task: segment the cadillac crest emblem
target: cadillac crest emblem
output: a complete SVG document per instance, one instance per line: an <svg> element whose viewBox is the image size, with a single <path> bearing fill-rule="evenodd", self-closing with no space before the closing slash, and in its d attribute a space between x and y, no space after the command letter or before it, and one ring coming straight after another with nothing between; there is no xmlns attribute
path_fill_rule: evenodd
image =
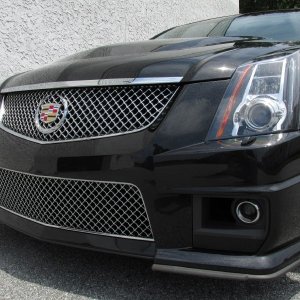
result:
<svg viewBox="0 0 300 300"><path fill-rule="evenodd" d="M44 134L48 134L53 132L59 129L63 124L67 116L68 112L68 103L67 99L66 99L61 96L56 96L54 97L48 96L40 102L36 111L35 118L35 124L37 128L40 132Z"/></svg>

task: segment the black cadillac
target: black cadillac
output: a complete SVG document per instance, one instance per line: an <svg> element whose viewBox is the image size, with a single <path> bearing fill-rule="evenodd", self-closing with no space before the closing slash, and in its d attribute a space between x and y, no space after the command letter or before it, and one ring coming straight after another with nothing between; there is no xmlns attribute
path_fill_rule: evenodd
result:
<svg viewBox="0 0 300 300"><path fill-rule="evenodd" d="M153 270L226 278L249 279L267 279L280 276L300 263L300 11L293 10L232 16L198 22L170 29L148 41L107 46L80 53L39 69L15 75L1 85L0 136L0 222L41 240L89 249L153 259Z"/></svg>

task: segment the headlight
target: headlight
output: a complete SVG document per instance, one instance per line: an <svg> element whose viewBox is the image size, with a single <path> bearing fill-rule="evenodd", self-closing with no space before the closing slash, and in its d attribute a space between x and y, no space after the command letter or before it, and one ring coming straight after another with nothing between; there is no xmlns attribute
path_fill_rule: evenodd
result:
<svg viewBox="0 0 300 300"><path fill-rule="evenodd" d="M266 60L244 65L238 68L233 77L218 110L208 135L208 140L214 140L255 135L294 130L298 129L299 114L298 110L300 95L300 50L295 53L274 59Z"/></svg>

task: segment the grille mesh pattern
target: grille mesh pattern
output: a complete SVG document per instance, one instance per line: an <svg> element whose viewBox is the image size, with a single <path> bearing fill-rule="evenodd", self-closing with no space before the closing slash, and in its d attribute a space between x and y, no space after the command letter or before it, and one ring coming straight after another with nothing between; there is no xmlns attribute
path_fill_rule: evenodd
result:
<svg viewBox="0 0 300 300"><path fill-rule="evenodd" d="M33 220L46 224L74 230L103 234L117 235L122 236L140 238L152 238L152 233L141 193L137 187L131 184L89 181L36 176L4 169L0 169L0 206Z"/></svg>
<svg viewBox="0 0 300 300"><path fill-rule="evenodd" d="M134 86L112 87L88 88L79 88L20 92L7 94L4 99L5 113L2 122L3 126L17 133L33 139L45 142L73 140L76 139L100 137L128 133L138 131L147 128L153 124L165 110L179 88L174 85L162 85L160 86ZM57 104L61 98L66 99L68 103L68 112L67 117L62 126L54 132L46 134L41 133L36 127L35 122L36 111L42 101L50 101Z"/></svg>

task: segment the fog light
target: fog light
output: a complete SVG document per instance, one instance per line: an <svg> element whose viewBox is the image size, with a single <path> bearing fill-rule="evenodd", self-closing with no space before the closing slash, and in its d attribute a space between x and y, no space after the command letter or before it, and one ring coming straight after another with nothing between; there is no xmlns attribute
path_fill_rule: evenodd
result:
<svg viewBox="0 0 300 300"><path fill-rule="evenodd" d="M240 202L236 207L236 210L235 210L237 218L242 222L248 224L252 224L257 222L260 218L261 214L260 215L260 210L258 205L252 202L248 201L242 201L244 202Z"/></svg>

